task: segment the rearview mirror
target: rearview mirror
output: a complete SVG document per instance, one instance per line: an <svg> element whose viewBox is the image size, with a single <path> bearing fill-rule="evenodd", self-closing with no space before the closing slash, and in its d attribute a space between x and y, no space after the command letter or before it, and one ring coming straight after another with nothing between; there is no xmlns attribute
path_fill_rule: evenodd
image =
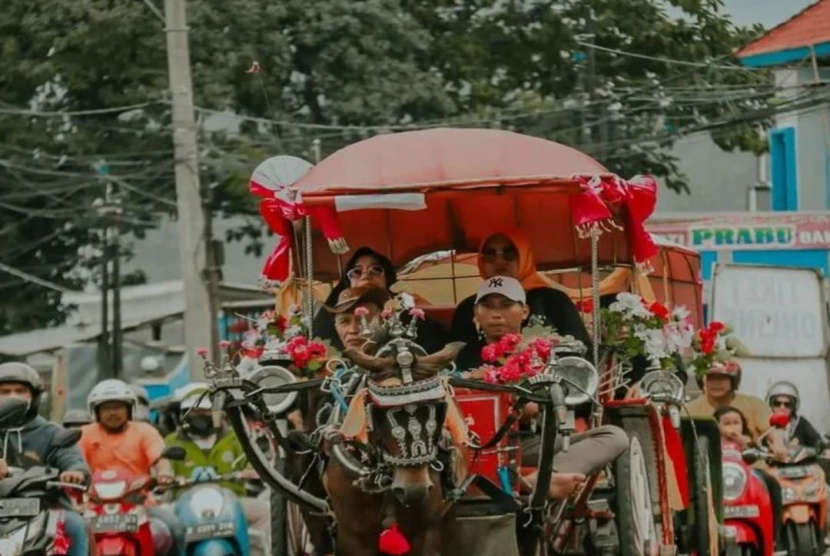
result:
<svg viewBox="0 0 830 556"><path fill-rule="evenodd" d="M185 449L179 446L171 446L165 448L162 453L161 456L162 459L166 459L174 461L182 461L186 459L186 453Z"/></svg>
<svg viewBox="0 0 830 556"><path fill-rule="evenodd" d="M13 397L0 399L0 429L15 427L19 425L24 417L30 405L29 401L21 398Z"/></svg>
<svg viewBox="0 0 830 556"><path fill-rule="evenodd" d="M76 428L74 429L64 429L58 432L53 438L52 445L57 448L67 448L76 444L80 439L82 435L81 429Z"/></svg>
<svg viewBox="0 0 830 556"><path fill-rule="evenodd" d="M780 429L786 428L789 422L789 416L783 413L774 413L770 416L769 423L770 426L775 428Z"/></svg>

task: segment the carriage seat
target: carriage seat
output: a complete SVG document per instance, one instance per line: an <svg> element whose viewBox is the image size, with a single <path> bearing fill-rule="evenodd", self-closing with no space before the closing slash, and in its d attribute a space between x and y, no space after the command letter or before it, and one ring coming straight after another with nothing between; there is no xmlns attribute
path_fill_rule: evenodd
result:
<svg viewBox="0 0 830 556"><path fill-rule="evenodd" d="M447 330L451 329L452 318L456 308L456 305L433 305L431 306L423 307L426 316L439 323Z"/></svg>

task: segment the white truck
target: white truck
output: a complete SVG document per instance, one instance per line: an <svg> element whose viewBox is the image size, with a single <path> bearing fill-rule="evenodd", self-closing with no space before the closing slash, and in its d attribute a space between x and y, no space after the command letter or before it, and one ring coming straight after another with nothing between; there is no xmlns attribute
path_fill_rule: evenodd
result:
<svg viewBox="0 0 830 556"><path fill-rule="evenodd" d="M806 268L724 264L716 266L713 274L709 321L721 321L732 326L736 335L747 347L752 355L741 360L743 374L740 391L764 398L769 387L778 380L787 380L796 385L801 395L800 414L808 419L820 433L830 432L830 381L828 377L828 315L823 277L818 270Z"/></svg>

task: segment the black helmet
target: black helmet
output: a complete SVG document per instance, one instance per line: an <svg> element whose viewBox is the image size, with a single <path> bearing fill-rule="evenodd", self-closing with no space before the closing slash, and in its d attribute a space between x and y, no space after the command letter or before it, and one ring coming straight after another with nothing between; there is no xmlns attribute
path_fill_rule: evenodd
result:
<svg viewBox="0 0 830 556"><path fill-rule="evenodd" d="M0 363L0 383L20 383L26 385L31 391L32 397L25 419L28 420L37 416L40 402L43 391L43 385L39 373L30 366L24 363L16 362Z"/></svg>
<svg viewBox="0 0 830 556"><path fill-rule="evenodd" d="M63 417L62 424L65 428L77 428L91 423L92 421L88 413L85 409L73 409L67 411Z"/></svg>

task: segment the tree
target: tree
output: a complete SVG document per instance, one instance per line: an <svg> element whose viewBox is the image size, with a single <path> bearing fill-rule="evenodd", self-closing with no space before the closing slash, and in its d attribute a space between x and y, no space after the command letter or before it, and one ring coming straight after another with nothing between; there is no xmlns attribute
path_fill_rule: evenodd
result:
<svg viewBox="0 0 830 556"><path fill-rule="evenodd" d="M666 148L678 135L763 103L770 90L756 73L726 68L729 53L758 30L735 29L718 11L719 0L670 0L682 18L669 18L656 0L315 0L188 0L188 10L195 95L201 127L201 172L215 212L254 214L253 199L247 193L247 178L258 161L279 153L307 156L312 140L320 139L324 153L379 132L432 125L500 126L576 145L624 176L645 172L665 177L670 188L683 191L685 184ZM109 179L120 189L126 210L123 233L140 235L158 216L175 208L164 27L143 2L132 0L7 0L0 15L0 219L0 259L63 286L76 288L97 280L101 240L93 204ZM56 295L14 280L0 283L6 294L0 304L0 334L60 321ZM758 120L720 126L716 138L724 148L756 148ZM253 238L252 251L261 246L262 229L252 225L234 236ZM97 171L102 161L110 170L105 177Z"/></svg>

